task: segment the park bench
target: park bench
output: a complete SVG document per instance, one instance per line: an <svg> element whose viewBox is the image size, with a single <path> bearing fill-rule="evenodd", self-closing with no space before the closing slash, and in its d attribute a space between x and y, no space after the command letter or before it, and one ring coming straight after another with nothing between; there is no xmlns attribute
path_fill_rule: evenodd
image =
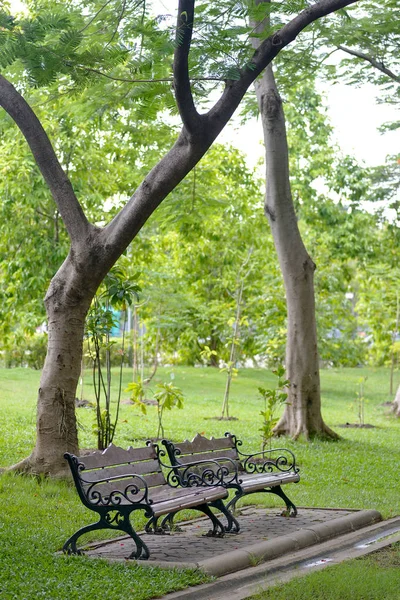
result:
<svg viewBox="0 0 400 600"><path fill-rule="evenodd" d="M209 486L196 484L192 487L191 482L181 482L174 471L170 469L166 478L160 465L154 445L150 443L145 447L124 449L111 445L104 451L99 451L83 456L78 456L68 453L64 455L69 464L77 491L82 502L85 506L99 515L99 520L95 523L81 528L69 538L63 547L63 551L69 554L81 554L77 547L77 538L90 531L104 529L119 530L129 535L134 541L136 548L128 558L146 559L150 556L148 548L131 524L130 516L133 511L143 510L148 521L145 527L146 533L164 533L172 515L183 509L197 509L204 513L211 519L213 527L207 534L211 536L222 536L224 532L223 525L210 509L210 504L219 503L228 496L228 491L221 485ZM158 526L158 519L165 514L166 518L163 528Z"/></svg>
<svg viewBox="0 0 400 600"><path fill-rule="evenodd" d="M226 512L223 511L228 520L227 532L238 533L240 528L239 524L232 514L239 499L249 494L264 492L276 494L286 503L286 509L282 514L295 517L298 509L282 490L282 485L294 482L299 482L300 478L294 455L290 450L282 448L270 448L258 453L246 454L241 451L242 442L233 435L226 433L224 438L213 438L209 439L198 434L191 442L187 440L181 443L174 443L168 440L162 440L165 450L159 448L157 453L163 455L167 454L171 465L177 469L176 474L181 482L202 485L207 484L211 486L217 484L236 491L233 497L225 506ZM219 465L216 469L208 464L209 460ZM196 466L192 466L195 460Z"/></svg>

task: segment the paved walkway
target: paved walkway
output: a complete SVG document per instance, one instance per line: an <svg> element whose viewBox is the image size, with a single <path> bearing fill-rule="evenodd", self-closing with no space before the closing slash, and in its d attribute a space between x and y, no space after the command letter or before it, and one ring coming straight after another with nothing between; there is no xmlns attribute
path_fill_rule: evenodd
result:
<svg viewBox="0 0 400 600"><path fill-rule="evenodd" d="M165 535L151 535L143 534L143 539L150 549L150 560L139 563L144 566L185 567L200 568L209 573L218 576L249 567L299 549L308 547L372 524L379 521L381 517L377 511L355 511L331 509L315 509L299 508L297 517L293 518L282 517L278 509L268 509L251 506L241 509L239 520L241 528L240 534L227 534L222 538L204 537L209 528L209 520L203 517L181 525L183 531ZM89 556L115 560L126 559L134 549L134 544L128 536L94 545L86 552Z"/></svg>

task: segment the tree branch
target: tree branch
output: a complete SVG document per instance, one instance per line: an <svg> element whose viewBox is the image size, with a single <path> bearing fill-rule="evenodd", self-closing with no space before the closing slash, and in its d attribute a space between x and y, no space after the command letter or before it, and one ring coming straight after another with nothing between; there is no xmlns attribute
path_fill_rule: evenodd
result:
<svg viewBox="0 0 400 600"><path fill-rule="evenodd" d="M29 145L38 166L51 192L62 217L71 240L77 242L84 239L90 226L76 197L69 179L59 163L50 141L39 120L29 105L9 81L0 74L0 104L15 122L21 131Z"/></svg>
<svg viewBox="0 0 400 600"><path fill-rule="evenodd" d="M219 100L209 112L208 117L213 124L213 128L219 129L219 123L223 123L222 128L232 115L238 106L245 92L258 76L283 48L290 44L306 27L318 19L347 6L355 3L360 0L320 0L300 13L278 31L260 43L252 58L242 71L241 77L237 80L230 82Z"/></svg>
<svg viewBox="0 0 400 600"><path fill-rule="evenodd" d="M301 13L271 37L263 41L253 55L252 63L244 69L239 80L227 82L226 88L216 105L205 115L198 115L193 103L188 74L188 57L191 35L191 28L188 36L185 25L186 36L185 43L180 45L175 55L179 65L174 71L177 75L176 91L182 117L185 126L174 146L147 176L125 206L103 230L101 236L109 251L108 257L111 266L118 256L128 245L149 217L164 199L190 171L198 162L209 148L235 111L247 90L264 68L268 65L281 49L287 45L309 24L318 18L359 0L321 0ZM194 0L179 0L178 29L184 12L190 6L193 10L187 12L192 25ZM195 129L200 119L201 129L197 130L201 135L195 136L192 143L188 143L186 131ZM182 106L188 99L188 107Z"/></svg>
<svg viewBox="0 0 400 600"><path fill-rule="evenodd" d="M357 50L353 50L341 45L338 45L337 48L351 55L370 63L374 68L380 71L396 82L400 84L400 76L397 75L392 71L386 67L385 67L383 63L378 61L371 56L361 52Z"/></svg>
<svg viewBox="0 0 400 600"><path fill-rule="evenodd" d="M176 33L176 47L174 55L174 83L175 95L177 104L183 124L189 134L192 135L199 132L202 124L202 120L195 106L192 94L189 73L188 59L192 37L194 16L194 8L195 0L179 0Z"/></svg>
<svg viewBox="0 0 400 600"><path fill-rule="evenodd" d="M174 79L170 77L162 78L146 78L142 79L132 78L126 78L114 76L108 74L98 69L93 68L82 65L76 65L67 64L67 65L85 71L94 73L114 81L124 82L131 83L174 83ZM226 81L225 79L220 77L214 76L207 77L200 77L190 78L190 81L217 81L221 82Z"/></svg>

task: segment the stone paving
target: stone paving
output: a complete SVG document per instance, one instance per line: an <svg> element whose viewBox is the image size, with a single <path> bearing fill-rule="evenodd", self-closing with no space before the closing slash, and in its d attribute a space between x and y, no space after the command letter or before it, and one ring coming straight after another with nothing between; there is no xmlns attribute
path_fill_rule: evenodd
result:
<svg viewBox="0 0 400 600"><path fill-rule="evenodd" d="M269 509L252 506L248 506L239 511L239 520L241 528L240 534L227 534L222 538L204 537L208 530L210 522L206 517L197 519L180 525L182 531L164 535L155 535L141 534L143 539L150 551L150 557L148 561L142 561L141 564L168 566L191 566L207 559L209 560L259 543L294 534L300 530L307 529L352 515L355 511L334 509L315 509L299 508L297 517L289 518L281 516L279 509ZM120 538L90 546L86 554L93 557L99 557L107 559L126 559L134 549L134 544L130 537L120 537Z"/></svg>

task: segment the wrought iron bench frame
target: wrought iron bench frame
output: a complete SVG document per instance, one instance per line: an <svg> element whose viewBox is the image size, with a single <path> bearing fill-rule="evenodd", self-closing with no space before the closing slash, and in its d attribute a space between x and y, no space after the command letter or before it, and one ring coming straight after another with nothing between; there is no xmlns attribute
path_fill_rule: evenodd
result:
<svg viewBox="0 0 400 600"><path fill-rule="evenodd" d="M241 527L232 514L239 499L247 495L261 492L272 493L280 497L286 503L286 510L281 513L285 516L295 517L297 513L297 508L284 492L281 486L290 483L297 483L300 479L299 472L294 454L287 448L273 448L250 454L241 451L243 442L234 435L227 432L224 438L206 438L198 434L192 441L186 440L179 444L165 439L161 442L165 449L157 449L159 457L167 454L168 458L178 477L182 481L193 481L197 479L203 485L221 485L228 489L236 490L233 497L226 505L223 512L228 519L228 524L225 528L225 532L238 533ZM219 465L214 474L211 468L203 472L191 469L191 460L201 467L202 457Z"/></svg>
<svg viewBox="0 0 400 600"><path fill-rule="evenodd" d="M99 451L85 456L78 456L68 453L64 455L69 464L78 495L85 506L99 515L99 520L76 531L64 544L63 551L69 554L82 554L82 550L77 548L77 540L84 534L94 530L107 529L122 531L129 535L135 543L135 549L128 558L147 560L150 554L148 547L133 527L130 518L131 513L137 510L143 510L148 521L145 527L146 533L166 533L172 522L171 516L184 509L196 509L207 515L213 524L208 536L224 536L224 526L211 510L210 506L220 507L219 503L228 496L227 490L221 485L210 486L205 484L200 486L198 482L193 486L187 481L183 486L170 465L166 478L161 468L154 445L149 444L143 448L128 448L127 450L111 445L103 452ZM159 517L165 517L162 526L158 526Z"/></svg>

